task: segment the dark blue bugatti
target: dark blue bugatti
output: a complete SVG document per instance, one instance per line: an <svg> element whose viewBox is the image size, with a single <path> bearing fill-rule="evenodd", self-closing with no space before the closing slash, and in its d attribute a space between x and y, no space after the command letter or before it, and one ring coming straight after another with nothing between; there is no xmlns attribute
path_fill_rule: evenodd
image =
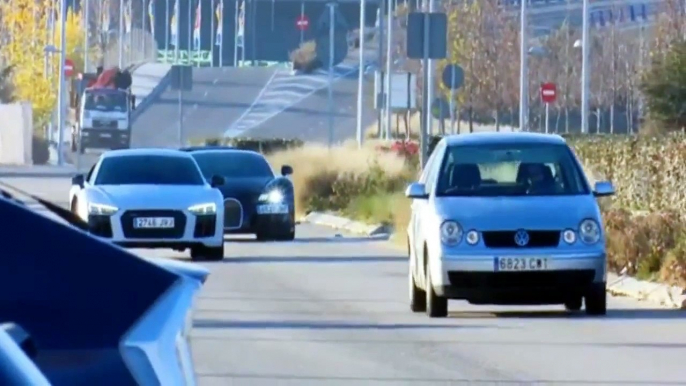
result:
<svg viewBox="0 0 686 386"><path fill-rule="evenodd" d="M295 239L295 208L293 183L286 177L293 173L292 167L285 165L281 166L280 175L275 174L265 157L258 152L222 146L184 147L180 150L190 152L200 167L205 177L209 179L218 175L224 177L225 183L218 187L224 195L225 218L224 223L225 234L255 234L259 241L286 241Z"/></svg>

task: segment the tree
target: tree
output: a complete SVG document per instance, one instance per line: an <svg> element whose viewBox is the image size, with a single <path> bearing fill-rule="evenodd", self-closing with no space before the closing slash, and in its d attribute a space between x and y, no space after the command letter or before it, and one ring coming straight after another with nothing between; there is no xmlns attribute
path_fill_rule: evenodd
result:
<svg viewBox="0 0 686 386"><path fill-rule="evenodd" d="M662 56L655 56L651 67L643 77L641 88L645 95L649 117L662 125L665 130L686 130L686 40L673 41L668 51Z"/></svg>
<svg viewBox="0 0 686 386"><path fill-rule="evenodd" d="M0 13L2 17L2 21L9 38L0 48L0 54L5 60L7 65L13 68L11 82L15 99L32 102L34 121L34 126L39 127L43 126L48 120L56 102L57 78L51 74L57 74L58 68L58 55L52 55L52 59L48 63L49 73L45 73L45 46L52 44L59 48L60 34L59 28L55 29L54 41L50 41L50 37L46 30L50 13L56 11L57 2L53 0L14 0L10 2L0 2ZM75 71L81 71L82 59L77 53L83 42L83 36L80 32L80 15L69 11L66 27L66 37L67 41L66 54L75 62Z"/></svg>

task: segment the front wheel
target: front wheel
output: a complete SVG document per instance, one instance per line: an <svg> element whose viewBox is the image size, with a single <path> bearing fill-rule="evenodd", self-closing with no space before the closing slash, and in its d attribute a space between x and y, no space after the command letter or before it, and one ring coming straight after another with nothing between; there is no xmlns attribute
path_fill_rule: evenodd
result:
<svg viewBox="0 0 686 386"><path fill-rule="evenodd" d="M221 261L224 257L224 245L217 247L210 247L200 246L191 248L191 259L194 261Z"/></svg>
<svg viewBox="0 0 686 386"><path fill-rule="evenodd" d="M437 294L434 289L430 271L432 271L427 263L426 272L426 287L425 291L426 295L426 313L429 317L433 318L446 317L448 313L448 299Z"/></svg>
<svg viewBox="0 0 686 386"><path fill-rule="evenodd" d="M601 316L606 315L607 309L607 304L606 283L594 283L588 291L585 297L585 310L588 315Z"/></svg>

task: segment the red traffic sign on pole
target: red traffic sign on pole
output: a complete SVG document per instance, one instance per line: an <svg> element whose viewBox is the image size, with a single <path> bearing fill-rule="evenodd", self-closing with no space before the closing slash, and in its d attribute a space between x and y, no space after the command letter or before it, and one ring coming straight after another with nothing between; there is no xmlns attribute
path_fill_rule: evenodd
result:
<svg viewBox="0 0 686 386"><path fill-rule="evenodd" d="M547 82L549 83L543 83L540 90L541 96L542 101L547 104L555 102L557 94L556 91L556 87L555 83Z"/></svg>
<svg viewBox="0 0 686 386"><path fill-rule="evenodd" d="M70 77L73 75L74 71L74 64L72 60L70 59L65 59L64 68L64 74L66 77Z"/></svg>
<svg viewBox="0 0 686 386"><path fill-rule="evenodd" d="M308 29L309 25L309 20L306 15L303 15L299 16L296 22L296 25L299 30L303 31Z"/></svg>

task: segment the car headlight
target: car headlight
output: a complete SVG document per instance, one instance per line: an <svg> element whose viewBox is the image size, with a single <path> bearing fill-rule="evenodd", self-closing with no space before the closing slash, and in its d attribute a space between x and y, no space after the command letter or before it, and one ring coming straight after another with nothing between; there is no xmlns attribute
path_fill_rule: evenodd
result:
<svg viewBox="0 0 686 386"><path fill-rule="evenodd" d="M468 232L467 231L466 238L465 236L466 242L470 245L476 245L479 241L479 234L476 230L472 230Z"/></svg>
<svg viewBox="0 0 686 386"><path fill-rule="evenodd" d="M574 244L576 240L576 233L574 230L570 229L566 229L563 233L563 240L568 244Z"/></svg>
<svg viewBox="0 0 686 386"><path fill-rule="evenodd" d="M440 229L441 236L441 240L444 244L451 245L456 245L461 241L463 232L461 227L458 223L454 221L449 220L442 223Z"/></svg>
<svg viewBox="0 0 686 386"><path fill-rule="evenodd" d="M88 206L88 213L92 215L111 215L117 212L119 208L109 205L103 204L89 203Z"/></svg>
<svg viewBox="0 0 686 386"><path fill-rule="evenodd" d="M209 215L216 214L217 208L216 204L214 203L206 203L202 204L194 205L188 208L188 212L189 211L194 214L199 215Z"/></svg>
<svg viewBox="0 0 686 386"><path fill-rule="evenodd" d="M261 194L258 200L261 201L265 201L271 203L280 203L284 200L284 196L282 192L278 190L272 190L268 192Z"/></svg>
<svg viewBox="0 0 686 386"><path fill-rule="evenodd" d="M600 240L601 232L599 224L595 220L589 219L585 219L580 223L579 228L579 234L582 241L587 244L592 244L596 243Z"/></svg>

